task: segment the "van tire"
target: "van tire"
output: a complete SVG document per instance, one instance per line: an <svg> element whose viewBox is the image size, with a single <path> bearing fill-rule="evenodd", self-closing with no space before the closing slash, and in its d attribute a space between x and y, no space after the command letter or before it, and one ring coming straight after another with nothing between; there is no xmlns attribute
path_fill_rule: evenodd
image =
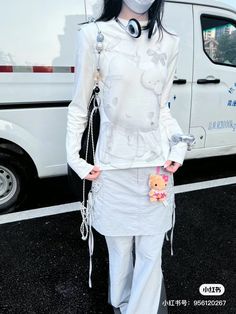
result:
<svg viewBox="0 0 236 314"><path fill-rule="evenodd" d="M22 159L17 155L6 152L0 152L0 214L10 213L16 210L27 198L27 188L29 180L27 172L27 167Z"/></svg>

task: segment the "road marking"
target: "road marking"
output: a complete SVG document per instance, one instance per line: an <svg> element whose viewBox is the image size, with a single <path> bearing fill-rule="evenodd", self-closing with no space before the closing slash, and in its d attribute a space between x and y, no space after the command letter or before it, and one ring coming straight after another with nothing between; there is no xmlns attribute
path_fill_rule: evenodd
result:
<svg viewBox="0 0 236 314"><path fill-rule="evenodd" d="M79 211L80 202L74 202L72 203L68 203L59 205L40 208L23 211L1 215L0 216L0 224L2 224L31 219L36 218L43 217L75 211ZM236 176L227 178L212 180L200 182L175 186L174 188L175 194L182 193L210 188L218 187L227 185L236 184Z"/></svg>
<svg viewBox="0 0 236 314"><path fill-rule="evenodd" d="M174 187L174 190L176 194L181 193L200 190L210 188L218 187L227 185L236 184L236 176L232 177L225 178L212 180L211 180L200 182L193 183L189 184L178 185Z"/></svg>
<svg viewBox="0 0 236 314"><path fill-rule="evenodd" d="M25 220L42 217L59 214L76 211L80 210L79 209L80 203L78 202L72 202L74 203L69 203L53 206L34 209L23 211L0 215L0 224L8 223L18 221Z"/></svg>

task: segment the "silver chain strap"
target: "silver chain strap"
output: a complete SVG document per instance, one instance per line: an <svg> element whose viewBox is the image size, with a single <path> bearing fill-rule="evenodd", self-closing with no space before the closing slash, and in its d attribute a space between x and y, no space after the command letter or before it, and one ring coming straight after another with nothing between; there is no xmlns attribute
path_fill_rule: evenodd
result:
<svg viewBox="0 0 236 314"><path fill-rule="evenodd" d="M80 210L81 212L82 218L82 222L80 227L80 231L82 235L82 239L85 240L87 239L88 233L88 224L89 210L90 210L88 206L85 206L85 179L83 179L83 199ZM91 137L93 158L94 161L95 159L95 149L93 133L93 116L94 112L98 110L98 106L96 106L95 101L95 99L96 95L93 100L93 108L91 112L90 119L89 117L88 133L86 145L86 150L85 159L87 162L88 153L89 141L90 135Z"/></svg>
<svg viewBox="0 0 236 314"><path fill-rule="evenodd" d="M95 23L98 29L96 48L98 54L96 67L95 84L94 88L95 90L95 94L92 100L93 106L88 122L88 134L87 138L86 147L85 160L87 161L88 156L89 142L90 137L91 137L92 147L93 161L95 161L95 149L93 131L93 117L94 113L98 110L100 106L101 100L98 94L99 94L100 89L99 88L99 80L101 79L100 74L100 56L101 52L103 49L103 45L104 37L94 19L93 17L90 21ZM81 235L83 240L86 240L88 236L89 232L88 225L88 219L90 215L90 208L88 205L88 201L85 207L85 179L83 179L83 199L80 208L80 210L82 218L82 222L80 228ZM96 91L96 88L98 88L98 91Z"/></svg>

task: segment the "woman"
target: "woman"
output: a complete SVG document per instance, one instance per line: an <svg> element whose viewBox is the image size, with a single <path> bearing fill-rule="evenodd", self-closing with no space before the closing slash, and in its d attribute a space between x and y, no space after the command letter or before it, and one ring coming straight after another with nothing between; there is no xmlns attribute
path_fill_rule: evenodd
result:
<svg viewBox="0 0 236 314"><path fill-rule="evenodd" d="M103 13L97 21L83 26L79 33L76 73L76 86L73 99L69 106L66 143L68 164L80 177L92 181L92 215L90 223L98 232L105 236L109 254L109 301L114 308L119 308L120 313L131 314L156 314L159 306L162 278L161 260L164 237L171 228L171 241L173 236L175 209L173 186L173 175L183 163L187 147L186 143L181 142L171 146L171 135L183 133L178 123L172 116L168 104L172 87L179 49L179 38L177 34L164 29L161 23L163 12L164 0L105 0ZM101 94L100 114L101 118L100 130L95 157L95 165L89 164L78 155L82 135L87 122L87 107L94 83L97 58L94 44L98 27L104 36L103 47L100 60L101 78L100 84ZM132 17L139 21L128 31L126 27ZM132 255L133 241L135 246L135 264ZM142 28L140 37L138 23Z"/></svg>

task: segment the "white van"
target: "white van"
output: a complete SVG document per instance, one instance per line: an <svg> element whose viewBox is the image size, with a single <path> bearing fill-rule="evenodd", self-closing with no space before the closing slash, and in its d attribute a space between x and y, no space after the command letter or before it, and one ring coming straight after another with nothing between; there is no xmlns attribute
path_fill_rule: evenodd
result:
<svg viewBox="0 0 236 314"><path fill-rule="evenodd" d="M53 0L43 3L39 0L1 1L1 5L0 34L0 212L12 211L21 203L33 178L66 175L67 171L65 143L66 130L67 108L72 96L73 81L74 79L75 41L78 24L86 20L86 14L98 17L101 0L87 1L87 8L84 7L85 1L71 0ZM217 1L205 0L167 0L165 4L164 26L177 32L181 38L180 51L170 106L172 113L178 120L184 132L193 134L197 140L193 150L187 153L187 158L197 158L236 153L236 9Z"/></svg>

